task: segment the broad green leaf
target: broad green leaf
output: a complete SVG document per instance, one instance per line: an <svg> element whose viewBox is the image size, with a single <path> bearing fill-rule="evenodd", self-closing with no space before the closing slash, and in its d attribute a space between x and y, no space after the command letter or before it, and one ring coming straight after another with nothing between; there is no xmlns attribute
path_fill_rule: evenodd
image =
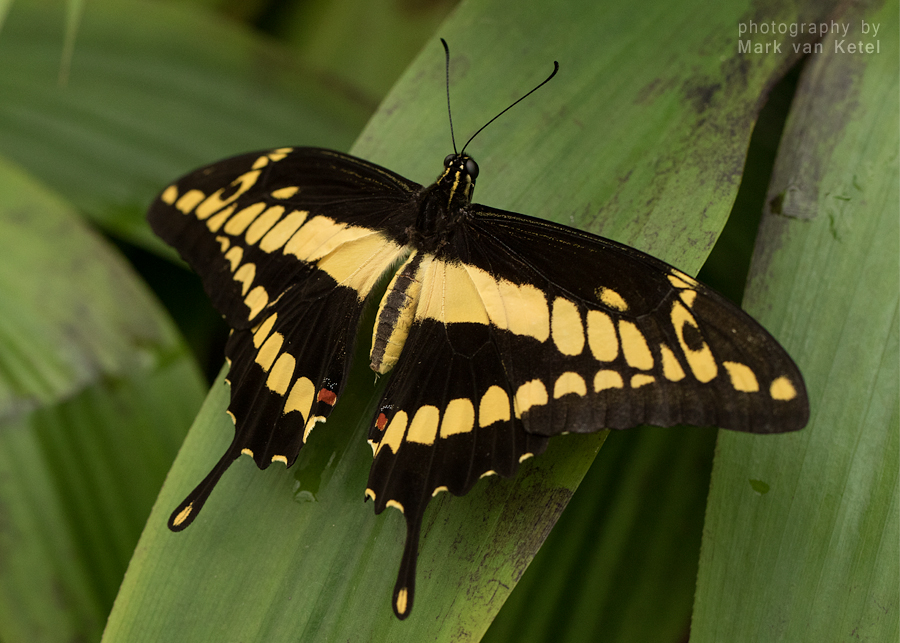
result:
<svg viewBox="0 0 900 643"><path fill-rule="evenodd" d="M161 247L142 219L147 206L160 188L179 175L212 160L255 149L299 143L348 149L371 110L330 87L328 78L314 78L283 51L237 27L187 7L137 0L92 0L86 4L77 31L67 83L59 84L65 17L61 5L21 0L13 4L0 37L0 152L24 166L108 230L139 244Z"/></svg>
<svg viewBox="0 0 900 643"><path fill-rule="evenodd" d="M708 511L691 635L692 641L897 641L900 618L898 504L898 423L898 294L900 290L898 192L898 3L857 5L839 20L850 33L825 37L823 53L812 56L803 75L776 164L746 305L782 337L804 371L812 405L812 425L798 434L759 441L735 434L721 434ZM878 53L851 54L846 47L861 41L878 47ZM878 37L872 32L871 25L882 27Z"/></svg>
<svg viewBox="0 0 900 643"><path fill-rule="evenodd" d="M680 641L688 630L715 436L715 430L682 426L675 435L668 429L649 427L638 430L610 434L565 512L482 640L487 641Z"/></svg>
<svg viewBox="0 0 900 643"><path fill-rule="evenodd" d="M440 497L426 514L415 608L409 620L398 623L390 613L389 600L404 535L403 519L393 511L377 518L360 502L371 454L363 443L378 393L362 359L348 389L328 423L318 428L294 469L259 472L248 459L240 459L227 474L195 524L179 535L166 532L165 517L225 450L233 431L223 414L228 390L216 384L172 471L144 533L106 630L105 641L180 640L478 640L585 473L602 437L571 437L554 440L548 454L527 463L514 481L488 480L463 499ZM795 54L747 58L736 54L735 25L754 13L749 4L704 5L649 2L639 11L629 6L602 7L586 0L561 6L544 3L476 2L464 4L440 30L452 46L451 78L458 142L544 77L558 58L563 71L551 85L484 132L469 148L482 167L476 200L578 225L636 245L696 273L730 210L754 119L764 94ZM354 147L354 152L421 182L433 181L448 150L441 47L434 39L396 86ZM829 7L782 6L770 17L781 21L826 14Z"/></svg>
<svg viewBox="0 0 900 643"><path fill-rule="evenodd" d="M50 641L97 640L147 515L203 392L198 372L165 314L118 254L87 228L69 206L15 166L0 159L0 471L0 561L0 639L7 641Z"/></svg>
<svg viewBox="0 0 900 643"><path fill-rule="evenodd" d="M270 18L264 23L294 45L306 64L339 79L375 105L386 93L451 10L458 0L439 0L398 2L394 0L314 0L309 2L294 3L283 8L276 19Z"/></svg>

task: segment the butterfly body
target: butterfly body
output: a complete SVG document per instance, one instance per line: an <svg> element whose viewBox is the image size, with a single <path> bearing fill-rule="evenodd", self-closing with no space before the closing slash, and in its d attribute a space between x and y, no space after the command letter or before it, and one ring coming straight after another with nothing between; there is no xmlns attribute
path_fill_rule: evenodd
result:
<svg viewBox="0 0 900 643"><path fill-rule="evenodd" d="M779 343L740 309L674 267L627 246L558 224L470 202L479 168L468 155L451 154L435 184L424 187L372 163L333 151L314 148L282 148L235 157L191 173L165 189L147 215L155 231L176 248L201 277L208 293L233 330L226 347L232 391L229 411L236 424L235 439L207 477L173 513L168 526L177 531L191 523L230 462L244 453L263 468L276 461L289 466L341 397L363 309L386 273L395 272L380 302L372 333L371 366L376 373L392 373L368 435L374 458L365 494L379 512L391 506L405 513L407 536L393 602L395 613L404 619L411 609L421 518L430 499L443 490L461 496L487 475L513 476L522 461L545 450L548 438L562 433L686 423L762 433L796 430L806 424L809 411L802 376Z"/></svg>

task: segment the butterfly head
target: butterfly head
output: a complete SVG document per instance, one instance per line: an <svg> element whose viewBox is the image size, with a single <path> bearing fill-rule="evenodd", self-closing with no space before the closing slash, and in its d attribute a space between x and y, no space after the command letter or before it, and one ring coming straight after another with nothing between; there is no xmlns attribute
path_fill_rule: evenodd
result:
<svg viewBox="0 0 900 643"><path fill-rule="evenodd" d="M471 199L472 194L479 171L478 165L469 155L454 153L444 157L444 172L437 178L437 185L442 189L448 192L450 203L460 200L467 204Z"/></svg>

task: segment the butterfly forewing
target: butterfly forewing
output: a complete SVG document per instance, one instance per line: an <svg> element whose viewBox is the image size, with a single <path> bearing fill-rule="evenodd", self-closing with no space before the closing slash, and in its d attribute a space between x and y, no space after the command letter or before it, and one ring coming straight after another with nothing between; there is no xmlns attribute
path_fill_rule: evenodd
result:
<svg viewBox="0 0 900 643"><path fill-rule="evenodd" d="M383 273L405 252L401 239L416 216L408 195L420 187L376 166L331 151L307 148L286 148L235 157L191 173L165 189L147 216L155 232L174 246L201 277L206 290L233 330L226 347L232 395L229 411L237 427L234 441L211 474L172 515L170 526L181 529L191 522L227 465L242 453L250 455L262 469L274 461L292 465L312 428L327 417L343 388L363 304Z"/></svg>
<svg viewBox="0 0 900 643"><path fill-rule="evenodd" d="M808 421L808 404L802 376L784 349L758 323L728 300L666 263L621 244L545 221L473 205L468 259L503 282L538 285L546 297L535 299L534 316L545 322L540 335L514 332L504 333L509 349L503 352L505 367L516 387L540 374L549 398L574 410L566 424L526 421L529 431L551 436L563 431L595 431L597 426L627 428L644 422L665 426L687 423L761 433L801 429Z"/></svg>

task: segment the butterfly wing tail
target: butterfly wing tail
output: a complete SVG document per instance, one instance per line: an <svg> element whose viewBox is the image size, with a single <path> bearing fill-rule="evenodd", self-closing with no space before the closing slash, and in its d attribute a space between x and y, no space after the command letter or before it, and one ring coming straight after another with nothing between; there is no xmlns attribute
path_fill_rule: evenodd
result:
<svg viewBox="0 0 900 643"><path fill-rule="evenodd" d="M398 619L403 620L410 614L413 606L415 585L416 565L417 561L422 518L422 513L406 518L407 532L403 553L396 583L393 591L392 604L394 612Z"/></svg>
<svg viewBox="0 0 900 643"><path fill-rule="evenodd" d="M236 439L210 472L172 513L167 524L170 530L175 532L182 531L192 523L197 516L223 474L240 454L239 448Z"/></svg>

